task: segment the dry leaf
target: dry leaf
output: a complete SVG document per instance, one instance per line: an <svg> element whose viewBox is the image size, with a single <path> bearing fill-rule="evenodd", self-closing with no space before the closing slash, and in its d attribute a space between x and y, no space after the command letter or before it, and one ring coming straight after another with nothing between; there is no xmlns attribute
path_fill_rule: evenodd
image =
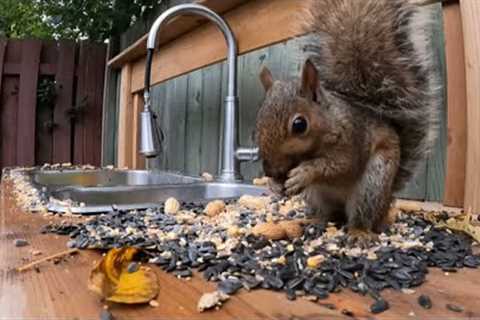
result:
<svg viewBox="0 0 480 320"><path fill-rule="evenodd" d="M120 303L132 304L139 303L147 303L158 295L159 288L157 276L153 270L142 265L137 271L128 273L128 266L134 259L139 250L135 248L122 248L120 249L111 249L103 259L95 266L90 275L88 287L91 291L95 292L108 301Z"/></svg>
<svg viewBox="0 0 480 320"><path fill-rule="evenodd" d="M466 213L453 217L448 218L450 219L444 220L440 220L435 213L431 212L425 214L424 217L429 221L433 223L436 227L441 228L447 228L449 229L463 232L472 237L476 242L480 243L480 226L476 226L471 223L471 213Z"/></svg>

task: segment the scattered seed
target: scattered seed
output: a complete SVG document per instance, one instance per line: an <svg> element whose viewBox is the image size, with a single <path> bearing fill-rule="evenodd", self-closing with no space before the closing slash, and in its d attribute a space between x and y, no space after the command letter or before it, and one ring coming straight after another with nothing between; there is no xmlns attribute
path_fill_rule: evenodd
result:
<svg viewBox="0 0 480 320"><path fill-rule="evenodd" d="M154 308L160 307L159 306L159 305L158 301L154 300L150 300L149 303L150 306Z"/></svg>
<svg viewBox="0 0 480 320"><path fill-rule="evenodd" d="M342 309L341 312L342 314L347 316L350 317L354 317L354 313L350 310L346 309Z"/></svg>
<svg viewBox="0 0 480 320"><path fill-rule="evenodd" d="M453 304L448 304L447 303L446 308L449 310L453 312L455 312L460 313L464 311L464 308L461 306Z"/></svg>
<svg viewBox="0 0 480 320"><path fill-rule="evenodd" d="M14 241L14 245L17 247L21 247L28 246L29 244L29 242L27 240L23 239L17 239Z"/></svg>
<svg viewBox="0 0 480 320"><path fill-rule="evenodd" d="M418 302L420 306L421 306L425 309L431 309L432 305L432 302L429 296L425 295L420 295L418 298Z"/></svg>
<svg viewBox="0 0 480 320"><path fill-rule="evenodd" d="M229 296L219 291L213 291L215 292L207 293L203 294L200 298L197 305L197 309L200 313L206 310L220 306L223 302L229 299Z"/></svg>
<svg viewBox="0 0 480 320"><path fill-rule="evenodd" d="M129 273L133 273L137 271L138 271L138 270L140 266L141 265L137 262L131 262L127 267L127 272Z"/></svg>
<svg viewBox="0 0 480 320"><path fill-rule="evenodd" d="M386 300L382 299L380 299L376 301L370 306L370 309L371 313L376 314L382 313L383 312L389 309L389 304Z"/></svg>
<svg viewBox="0 0 480 320"><path fill-rule="evenodd" d="M166 200L164 206L165 206L164 209L165 213L170 214L176 214L180 209L180 204L177 199L176 199L172 197Z"/></svg>
<svg viewBox="0 0 480 320"><path fill-rule="evenodd" d="M112 313L109 311L105 309L103 309L100 314L100 320L115 320L115 319Z"/></svg>

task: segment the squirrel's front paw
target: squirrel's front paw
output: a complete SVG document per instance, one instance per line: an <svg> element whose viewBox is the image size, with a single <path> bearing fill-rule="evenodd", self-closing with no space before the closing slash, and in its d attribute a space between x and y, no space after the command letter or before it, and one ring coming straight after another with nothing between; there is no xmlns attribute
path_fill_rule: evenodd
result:
<svg viewBox="0 0 480 320"><path fill-rule="evenodd" d="M350 229L348 232L348 239L347 241L349 246L364 248L364 249L369 248L376 244L376 243L379 239L378 235L370 231L368 231L357 229Z"/></svg>
<svg viewBox="0 0 480 320"><path fill-rule="evenodd" d="M287 181L285 183L286 195L291 196L296 195L300 193L308 186L312 183L313 179L313 173L310 167L304 165L300 165L289 172Z"/></svg>

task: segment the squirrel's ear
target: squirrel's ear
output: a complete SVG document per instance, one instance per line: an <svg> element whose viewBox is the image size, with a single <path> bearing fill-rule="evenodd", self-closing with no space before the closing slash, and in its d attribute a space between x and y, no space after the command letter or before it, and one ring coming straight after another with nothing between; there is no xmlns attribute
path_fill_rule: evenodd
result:
<svg viewBox="0 0 480 320"><path fill-rule="evenodd" d="M310 59L307 59L304 65L302 73L301 95L312 100L317 101L317 92L319 91L320 87L318 71L313 63Z"/></svg>
<svg viewBox="0 0 480 320"><path fill-rule="evenodd" d="M264 66L260 74L260 79L264 87L265 91L268 91L271 87L273 84L273 79L272 75L270 71L267 67Z"/></svg>

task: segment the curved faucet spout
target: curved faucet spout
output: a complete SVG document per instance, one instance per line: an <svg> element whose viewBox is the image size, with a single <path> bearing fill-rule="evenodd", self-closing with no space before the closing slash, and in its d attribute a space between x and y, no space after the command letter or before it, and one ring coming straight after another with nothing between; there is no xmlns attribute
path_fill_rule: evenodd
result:
<svg viewBox="0 0 480 320"><path fill-rule="evenodd" d="M207 7L195 4L183 4L170 8L160 15L153 24L148 35L147 44L147 50L152 52L155 48L157 35L162 26L175 17L184 14L194 14L202 16L208 19L216 24L223 34L227 43L228 49L227 64L228 62L228 96L237 96L237 80L236 76L237 68L237 44L232 31L228 24L216 13L208 8ZM144 79L149 82L145 84L145 88L149 90L150 84L150 75ZM151 68L151 58L146 67L150 70Z"/></svg>
<svg viewBox="0 0 480 320"><path fill-rule="evenodd" d="M152 114L150 110L151 106L150 97L151 71L153 52L156 46L156 42L157 34L163 25L167 23L174 17L183 14L196 14L204 17L213 22L220 30L223 34L228 46L227 62L228 66L228 88L225 103L222 160L222 167L219 179L223 181L230 182L237 181L242 179L239 171L239 162L245 160L236 154L238 135L238 108L237 85L237 43L232 31L228 24L215 12L204 6L196 4L184 4L170 8L160 15L153 24L148 35L147 44L147 55L145 75L145 87L144 91L145 103L144 117L147 118ZM151 142L151 130L145 130L142 126L141 153L145 155L155 155L155 144ZM146 119L144 123L149 123Z"/></svg>

